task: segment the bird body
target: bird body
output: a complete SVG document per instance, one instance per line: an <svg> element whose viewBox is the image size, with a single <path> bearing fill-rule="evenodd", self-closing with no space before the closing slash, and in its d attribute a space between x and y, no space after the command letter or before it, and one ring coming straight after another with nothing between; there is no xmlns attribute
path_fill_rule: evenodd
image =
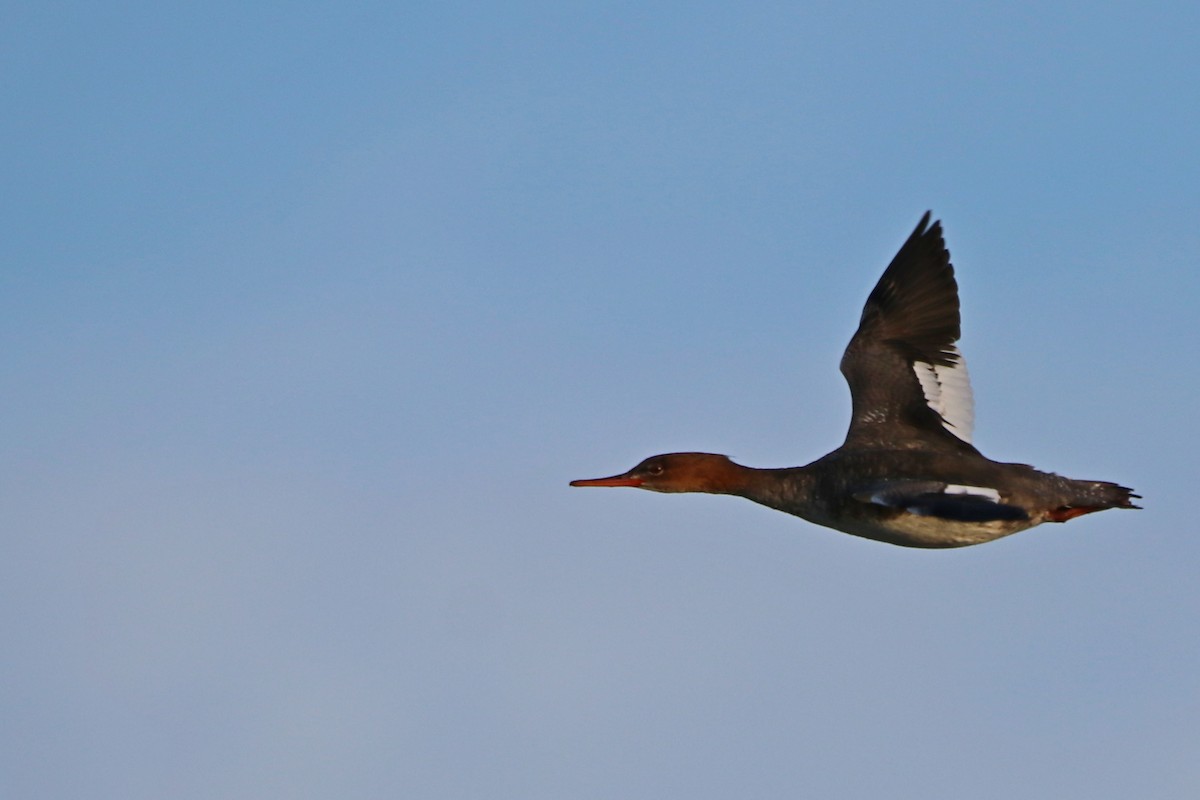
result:
<svg viewBox="0 0 1200 800"><path fill-rule="evenodd" d="M965 363L955 343L960 337L959 295L939 221L930 226L927 212L882 276L866 302L859 325L844 354L841 367L852 393L852 419L844 445L806 466L761 470L736 464L721 454L676 453L650 457L627 472L607 478L572 481L572 486L628 486L663 492L701 492L736 495L845 533L903 546L930 548L960 547L990 541L1047 522L1063 522L1081 515L1111 508L1135 508L1132 490L1110 482L1069 479L1025 465L990 461L971 444L972 396Z"/></svg>

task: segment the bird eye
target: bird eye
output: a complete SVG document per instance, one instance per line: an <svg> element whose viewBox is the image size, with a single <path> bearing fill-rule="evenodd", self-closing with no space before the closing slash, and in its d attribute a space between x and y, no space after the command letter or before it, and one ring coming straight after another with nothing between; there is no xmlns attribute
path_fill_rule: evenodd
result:
<svg viewBox="0 0 1200 800"><path fill-rule="evenodd" d="M652 475L660 475L663 473L664 469L663 465L660 463L655 463L647 466L646 472Z"/></svg>

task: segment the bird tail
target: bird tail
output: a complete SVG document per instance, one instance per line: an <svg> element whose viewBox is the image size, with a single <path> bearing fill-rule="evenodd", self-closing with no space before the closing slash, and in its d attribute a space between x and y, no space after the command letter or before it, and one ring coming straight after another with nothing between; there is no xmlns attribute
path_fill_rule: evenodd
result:
<svg viewBox="0 0 1200 800"><path fill-rule="evenodd" d="M1047 517L1048 521L1064 522L1082 515L1112 508L1141 509L1133 501L1141 498L1129 488L1111 482L1081 481L1071 481L1075 491L1069 502L1050 511Z"/></svg>

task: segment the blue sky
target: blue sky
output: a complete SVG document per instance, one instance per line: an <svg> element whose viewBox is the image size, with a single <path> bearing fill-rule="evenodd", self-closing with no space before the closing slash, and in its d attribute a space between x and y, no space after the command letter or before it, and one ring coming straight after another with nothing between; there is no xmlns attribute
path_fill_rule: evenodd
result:
<svg viewBox="0 0 1200 800"><path fill-rule="evenodd" d="M4 417L0 443L1 784L10 797L847 798L1182 797L1200 785L1200 595L1194 511L1200 226L1195 4L710 4L17 4L0 24L0 330ZM916 552L849 537L732 498L568 489L569 479L614 473L655 452L705 449L760 467L805 464L841 443L850 404L837 364L874 280L927 207L943 220L962 291L964 341L977 396L976 442L988 456L1137 487L1146 510L1100 514L962 551Z"/></svg>

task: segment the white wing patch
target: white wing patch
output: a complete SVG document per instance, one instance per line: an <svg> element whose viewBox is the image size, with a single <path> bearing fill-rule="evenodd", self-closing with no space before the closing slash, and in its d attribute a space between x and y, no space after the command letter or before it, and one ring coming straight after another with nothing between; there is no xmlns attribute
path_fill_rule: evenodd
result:
<svg viewBox="0 0 1200 800"><path fill-rule="evenodd" d="M943 491L946 494L954 494L971 495L981 497L996 503L1000 503L1000 494L998 490L992 488L961 485L948 484Z"/></svg>
<svg viewBox="0 0 1200 800"><path fill-rule="evenodd" d="M947 430L965 442L971 443L974 416L972 391L965 361L957 347L953 345L947 352L956 363L946 366L937 366L918 361L912 364L929 407L940 415Z"/></svg>

